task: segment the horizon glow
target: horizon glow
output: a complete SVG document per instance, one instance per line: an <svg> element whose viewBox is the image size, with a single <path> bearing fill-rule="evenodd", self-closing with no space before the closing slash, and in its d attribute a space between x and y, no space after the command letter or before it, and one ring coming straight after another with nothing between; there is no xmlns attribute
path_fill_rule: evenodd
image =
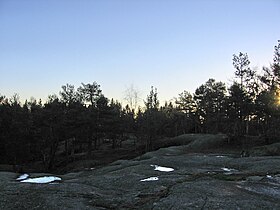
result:
<svg viewBox="0 0 280 210"><path fill-rule="evenodd" d="M67 83L72 84L77 88L82 83L91 83L95 81L100 85L103 92L106 97L123 101L126 88L132 84L140 90L142 102L146 97L152 85L158 89L160 102L169 101L185 90L192 92L210 78L230 84L234 76L234 69L232 65L232 55L241 52L247 53L251 62L251 68L256 68L260 71L263 66L268 66L273 60L274 47L279 39L280 31L278 24L280 17L280 2L276 0L238 0L224 1L220 0L210 1L200 0L196 1L170 0L161 1L157 0L129 1L130 0L82 1L74 0L46 1L26 0L1 0L0 5L0 48L0 71L1 75L0 86L0 94L10 98L15 92L19 94L22 102L31 97L45 101L50 94L58 94L62 86Z"/></svg>

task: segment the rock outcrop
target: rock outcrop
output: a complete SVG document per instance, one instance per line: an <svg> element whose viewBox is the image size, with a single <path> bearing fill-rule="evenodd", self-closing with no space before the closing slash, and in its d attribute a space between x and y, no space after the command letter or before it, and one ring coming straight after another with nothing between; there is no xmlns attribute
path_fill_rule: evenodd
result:
<svg viewBox="0 0 280 210"><path fill-rule="evenodd" d="M16 180L19 175L14 173L0 172L0 209L126 209L280 209L280 156L250 157L242 158L229 154L221 154L185 153L189 145L169 147L150 152L131 160L119 160L105 167L61 175L55 175L62 178L61 181L45 184L23 183ZM29 174L31 178L47 174ZM170 169L158 170L159 166Z"/></svg>

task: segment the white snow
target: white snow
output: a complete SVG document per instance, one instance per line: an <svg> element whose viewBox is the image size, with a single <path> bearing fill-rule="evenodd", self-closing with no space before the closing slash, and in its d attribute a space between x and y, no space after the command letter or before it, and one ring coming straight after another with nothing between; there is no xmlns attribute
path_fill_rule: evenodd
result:
<svg viewBox="0 0 280 210"><path fill-rule="evenodd" d="M270 175L266 175L267 178L272 178L272 176Z"/></svg>
<svg viewBox="0 0 280 210"><path fill-rule="evenodd" d="M217 155L219 156L215 156L218 158L223 158L227 156Z"/></svg>
<svg viewBox="0 0 280 210"><path fill-rule="evenodd" d="M29 178L21 181L19 182L30 183L37 183L42 184L49 183L55 181L60 181L61 179L60 177L50 176L46 176L42 177L34 178Z"/></svg>
<svg viewBox="0 0 280 210"><path fill-rule="evenodd" d="M23 174L21 175L15 180L19 181L23 180L29 177L29 175L27 174Z"/></svg>
<svg viewBox="0 0 280 210"><path fill-rule="evenodd" d="M175 170L172 168L164 167L156 165L152 165L151 166L156 168L154 170L165 172L170 172Z"/></svg>
<svg viewBox="0 0 280 210"><path fill-rule="evenodd" d="M157 177L151 177L149 178L148 178L140 180L141 182L150 181L156 181L160 179Z"/></svg>
<svg viewBox="0 0 280 210"><path fill-rule="evenodd" d="M86 170L94 170L96 168L83 168Z"/></svg>
<svg viewBox="0 0 280 210"><path fill-rule="evenodd" d="M238 171L236 169L232 169L224 167L225 168L221 168L222 170L227 172Z"/></svg>

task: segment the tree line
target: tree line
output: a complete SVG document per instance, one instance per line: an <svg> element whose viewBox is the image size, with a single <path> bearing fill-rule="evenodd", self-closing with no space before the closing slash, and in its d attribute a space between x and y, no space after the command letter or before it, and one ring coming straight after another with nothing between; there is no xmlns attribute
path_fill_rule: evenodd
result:
<svg viewBox="0 0 280 210"><path fill-rule="evenodd" d="M43 161L47 169L52 169L61 142L65 143L65 148L72 144L76 144L73 151L65 150L63 155L67 158L74 152L86 152L88 157L92 158L94 153L105 140L110 141L112 148L121 147L122 142L130 138L136 139L136 143L142 145L142 150L149 151L155 147L158 139L189 133L225 133L234 138L251 135L256 136L264 136L265 142L269 143L271 139L279 137L280 111L280 40L275 47L273 61L270 67L263 67L261 74L250 68L250 61L247 53L234 54L232 60L235 71L235 81L228 87L222 82L210 79L196 89L194 93L184 91L177 96L174 102L170 102L160 106L157 89L152 87L144 103L144 107L137 107L132 105L132 98L128 105L124 106L115 99L110 100L103 94L99 84L95 82L87 84L82 83L77 89L71 84L63 85L59 95L50 95L44 104L33 98L23 104L20 103L19 96L16 94L10 98L0 95L0 164L19 164L36 161Z"/></svg>

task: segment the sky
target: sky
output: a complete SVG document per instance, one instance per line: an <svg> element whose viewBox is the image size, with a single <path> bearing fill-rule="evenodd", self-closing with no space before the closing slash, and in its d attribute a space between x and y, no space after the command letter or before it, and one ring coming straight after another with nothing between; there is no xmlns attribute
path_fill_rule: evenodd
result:
<svg viewBox="0 0 280 210"><path fill-rule="evenodd" d="M91 83L95 81L100 85L105 96L123 101L125 94L125 90L132 85L139 91L143 101L146 97L152 85L157 88L161 102L172 99L185 90L192 92L210 78L230 84L234 76L234 69L232 65L232 56L240 52L247 53L251 62L251 67L260 70L264 66L268 66L273 60L274 47L280 38L280 0L274 0L102 0L0 0L0 94L10 98L15 92L19 94L22 101L31 97L44 100L51 94L58 94L62 86L67 83L72 84L77 88L82 83Z"/></svg>

